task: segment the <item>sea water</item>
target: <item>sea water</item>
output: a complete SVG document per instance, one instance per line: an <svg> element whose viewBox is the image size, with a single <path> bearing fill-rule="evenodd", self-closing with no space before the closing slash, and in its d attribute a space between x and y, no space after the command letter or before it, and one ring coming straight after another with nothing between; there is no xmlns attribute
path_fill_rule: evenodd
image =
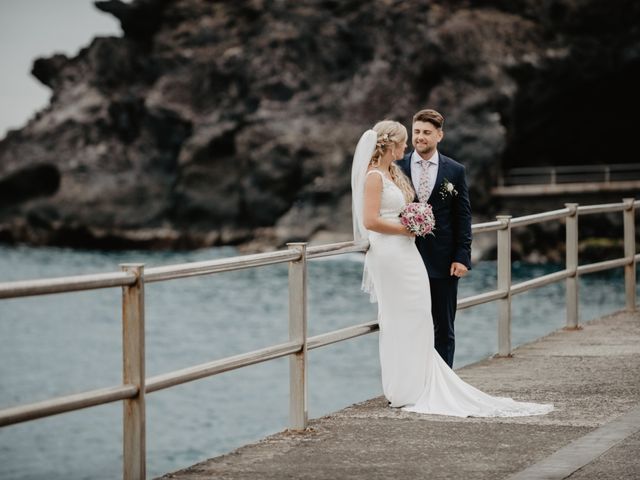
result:
<svg viewBox="0 0 640 480"><path fill-rule="evenodd" d="M0 409L120 384L122 366L121 289L112 289L0 300ZM288 293L287 264L146 284L146 374L152 376L288 341ZM288 361L285 357L147 395L147 469L149 478L184 468L286 428L288 420ZM0 479L110 479L122 476L122 402L110 404L0 428ZM309 352L309 417L315 418L381 394L377 334L370 334ZM236 256L238 252L230 247L184 252L99 252L52 248L0 247L0 282L115 271L120 263L141 262L148 267ZM355 253L309 261L309 336L375 320L376 308L360 290L363 255ZM565 320L565 286L560 282L513 297L512 343L514 347L562 327ZM487 357L497 351L497 305L493 303L459 311L456 321L456 368ZM580 278L580 322L624 308L624 282L621 268ZM460 283L459 299L496 289L496 262L481 262ZM563 269L560 265L532 265L513 263L514 283Z"/></svg>

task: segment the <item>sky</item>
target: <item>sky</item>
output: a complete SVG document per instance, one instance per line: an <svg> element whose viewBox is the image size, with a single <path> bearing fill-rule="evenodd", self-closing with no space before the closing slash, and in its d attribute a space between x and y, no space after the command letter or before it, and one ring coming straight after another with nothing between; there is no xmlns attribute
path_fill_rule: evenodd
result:
<svg viewBox="0 0 640 480"><path fill-rule="evenodd" d="M50 89L43 85L30 74L33 62L37 57L48 57L55 53L64 53L71 58L95 36L120 36L122 32L116 18L95 8L92 0L0 0L0 139L4 138L8 130L23 127L34 113L47 105L50 97Z"/></svg>

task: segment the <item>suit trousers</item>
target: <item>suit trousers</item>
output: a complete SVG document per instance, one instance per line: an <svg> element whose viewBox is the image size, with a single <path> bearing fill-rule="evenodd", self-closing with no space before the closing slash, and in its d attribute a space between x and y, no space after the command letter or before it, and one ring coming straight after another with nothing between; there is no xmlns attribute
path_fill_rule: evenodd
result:
<svg viewBox="0 0 640 480"><path fill-rule="evenodd" d="M440 355L449 366L453 368L453 362L455 347L455 339L454 324L457 307L458 277L452 277L446 278L430 278L430 286L432 306L432 313L434 328L434 338L435 348Z"/></svg>

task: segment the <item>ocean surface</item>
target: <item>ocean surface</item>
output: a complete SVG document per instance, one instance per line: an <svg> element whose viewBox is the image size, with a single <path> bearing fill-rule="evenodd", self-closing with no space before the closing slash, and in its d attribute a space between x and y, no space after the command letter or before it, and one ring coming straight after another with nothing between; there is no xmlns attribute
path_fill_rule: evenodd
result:
<svg viewBox="0 0 640 480"><path fill-rule="evenodd" d="M0 301L0 409L121 383L121 291L119 288ZM147 377L257 349L287 340L287 264L146 285ZM279 359L147 395L147 466L149 478L184 468L286 428L288 419L288 359ZM0 479L105 479L122 478L122 406L121 402L0 428ZM309 417L318 417L381 394L376 333L312 351L309 362ZM0 282L81 274L117 271L119 262L143 262L147 267L213 259L239 255L232 247L184 252L156 252L134 251L109 253L52 248L0 247ZM309 336L376 319L376 309L359 289L363 255L349 254L309 262ZM514 346L536 339L565 325L564 282L514 296L512 335ZM491 303L458 312L455 368L491 356L497 349L497 305ZM624 288L622 268L580 278L580 322L624 308ZM460 284L460 299L496 288L496 263L480 262ZM562 269L561 265L532 265L513 263L513 281L518 282Z"/></svg>

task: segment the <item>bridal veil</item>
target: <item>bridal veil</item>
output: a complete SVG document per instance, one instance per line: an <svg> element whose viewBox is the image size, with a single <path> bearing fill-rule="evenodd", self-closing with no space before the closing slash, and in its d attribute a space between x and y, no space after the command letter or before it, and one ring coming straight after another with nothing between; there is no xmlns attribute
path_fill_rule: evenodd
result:
<svg viewBox="0 0 640 480"><path fill-rule="evenodd" d="M367 170L371 158L375 149L377 141L377 134L374 130L370 129L363 133L356 147L353 159L351 177L352 199L352 213L354 241L368 241L369 238L368 231L364 226L363 220L364 208L364 188ZM369 293L371 302L375 302L376 300L373 284L365 261L362 283L362 290Z"/></svg>

